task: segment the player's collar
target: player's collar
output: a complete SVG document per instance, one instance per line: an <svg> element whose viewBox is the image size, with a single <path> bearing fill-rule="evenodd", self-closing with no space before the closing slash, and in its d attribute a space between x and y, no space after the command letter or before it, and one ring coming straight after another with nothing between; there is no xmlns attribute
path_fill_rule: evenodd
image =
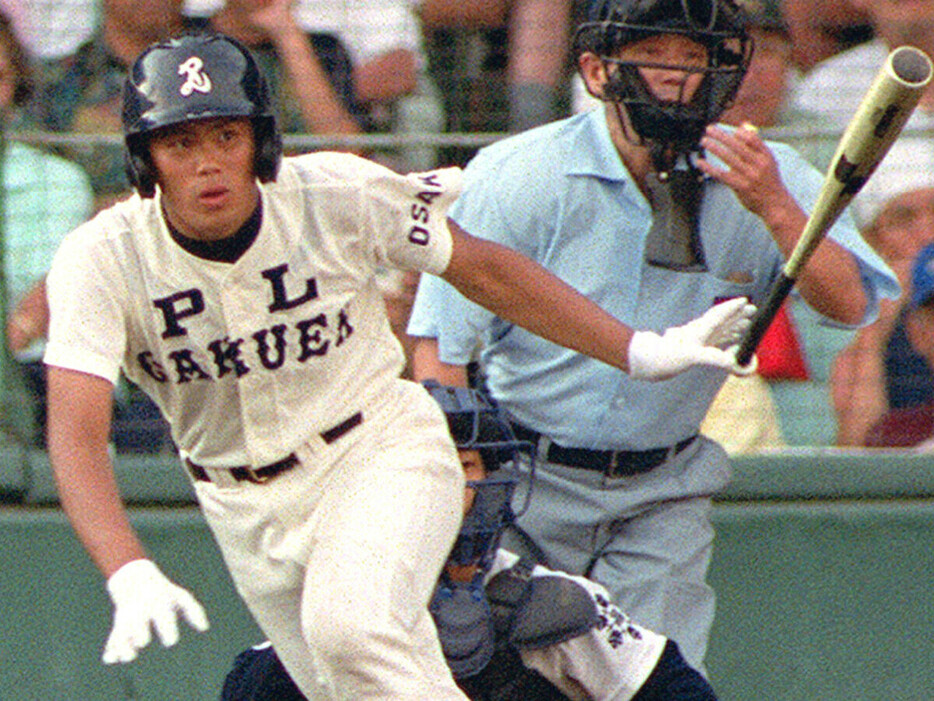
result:
<svg viewBox="0 0 934 701"><path fill-rule="evenodd" d="M169 221L163 209L162 215L172 238L178 245L188 252L198 257L213 261L232 263L236 262L250 247L257 238L262 222L262 198L258 198L257 206L244 224L232 236L216 241L206 241L195 239L185 236L175 229Z"/></svg>

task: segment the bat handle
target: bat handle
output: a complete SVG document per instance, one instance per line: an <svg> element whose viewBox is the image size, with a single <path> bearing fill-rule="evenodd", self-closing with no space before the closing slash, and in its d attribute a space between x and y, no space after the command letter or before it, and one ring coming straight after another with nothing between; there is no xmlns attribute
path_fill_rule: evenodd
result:
<svg viewBox="0 0 934 701"><path fill-rule="evenodd" d="M795 283L795 278L789 277L783 272L776 280L765 303L759 307L750 327L741 342L737 354L737 362L742 366L748 365L756 349Z"/></svg>

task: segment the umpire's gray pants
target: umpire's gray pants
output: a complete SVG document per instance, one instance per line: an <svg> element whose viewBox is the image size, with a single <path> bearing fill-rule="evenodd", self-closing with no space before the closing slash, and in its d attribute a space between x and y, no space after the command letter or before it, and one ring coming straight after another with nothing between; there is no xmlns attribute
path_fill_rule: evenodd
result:
<svg viewBox="0 0 934 701"><path fill-rule="evenodd" d="M710 521L711 497L729 482L730 470L727 455L718 444L702 436L682 452L646 474L609 479L597 472L540 461L537 466L530 507L517 523L553 568L591 577L607 587L616 604L640 624L676 640L688 662L701 670L715 610L715 594L705 580L712 554L714 532ZM508 534L504 542L508 548L536 557L535 548L517 534ZM516 498L521 501L525 490L519 489Z"/></svg>

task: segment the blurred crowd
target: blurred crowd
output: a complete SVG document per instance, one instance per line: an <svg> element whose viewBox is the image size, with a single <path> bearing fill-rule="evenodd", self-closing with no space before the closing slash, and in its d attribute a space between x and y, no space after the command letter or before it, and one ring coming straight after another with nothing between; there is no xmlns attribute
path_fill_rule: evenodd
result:
<svg viewBox="0 0 934 701"><path fill-rule="evenodd" d="M575 75L571 48L574 28L588 9L585 0L99 0L0 0L0 117L2 121L0 210L2 301L5 329L3 439L42 445L43 401L42 343L47 325L43 278L59 239L97 210L128 194L119 137L122 81L129 62L149 43L183 31L217 30L235 37L254 50L270 80L284 133L325 137L329 147L363 152L403 172L468 162L477 147L436 136L462 134L495 135L523 131L595 106ZM758 374L729 380L703 427L734 453L799 446L918 446L934 435L934 333L923 329L934 316L934 91L924 96L905 133L850 209L865 237L899 275L905 293L898 302L881 304L879 321L859 331L821 326L807 306L792 294L760 347ZM724 122L792 135L796 147L819 168L826 168L844 128L889 51L907 43L934 55L934 3L900 3L895 0L742 0L755 48L750 70ZM128 384L120 389L114 424L117 451L171 451L171 442L153 406ZM417 279L386 273L386 304L401 341ZM375 149L356 137L371 134L399 135L398 145Z"/></svg>

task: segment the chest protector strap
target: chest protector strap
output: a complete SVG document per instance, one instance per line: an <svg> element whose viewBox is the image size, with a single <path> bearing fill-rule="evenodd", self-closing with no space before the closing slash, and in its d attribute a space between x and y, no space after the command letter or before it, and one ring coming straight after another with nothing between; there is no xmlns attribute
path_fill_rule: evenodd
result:
<svg viewBox="0 0 934 701"><path fill-rule="evenodd" d="M486 591L491 607L497 638L501 636L520 649L536 649L567 641L586 633L599 625L599 617L595 603L589 592L571 579L559 576L530 576L535 563L522 558L516 565L495 575L487 584Z"/></svg>

